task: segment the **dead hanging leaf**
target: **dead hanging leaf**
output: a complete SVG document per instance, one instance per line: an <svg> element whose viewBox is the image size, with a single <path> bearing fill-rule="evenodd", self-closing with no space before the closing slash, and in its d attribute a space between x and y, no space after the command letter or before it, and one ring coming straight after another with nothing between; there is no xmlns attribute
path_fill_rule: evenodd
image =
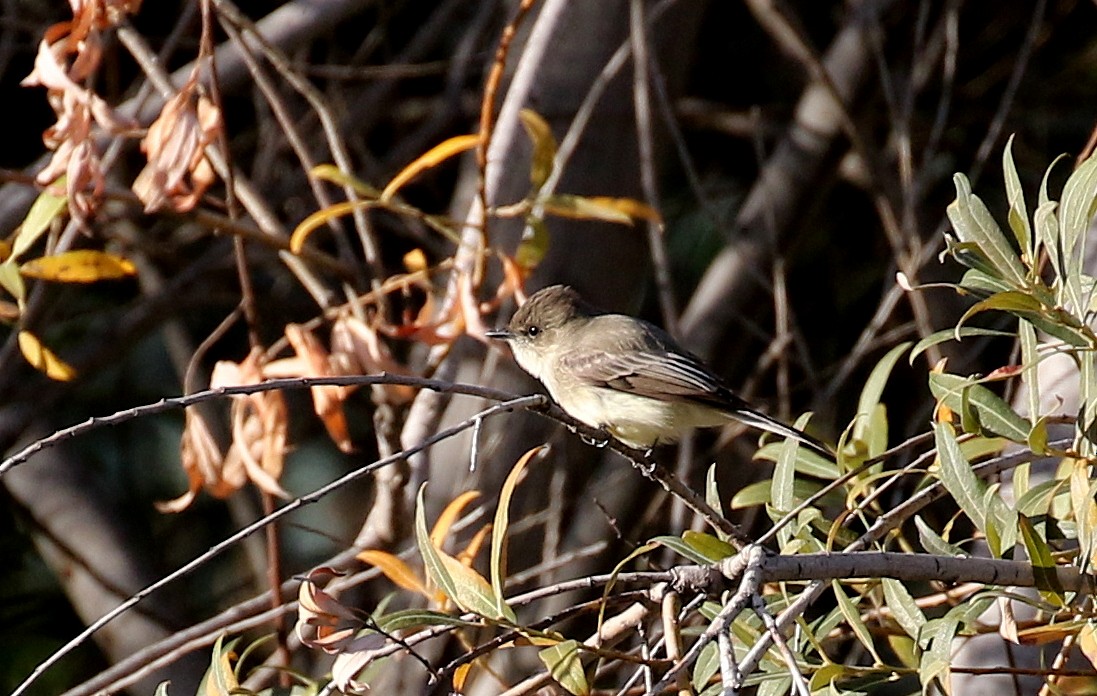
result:
<svg viewBox="0 0 1097 696"><path fill-rule="evenodd" d="M397 174L382 191L380 201L388 201L401 188L411 180L423 172L435 167L456 155L467 151L477 146L480 139L479 135L473 134L452 137L431 149L416 159Z"/></svg>
<svg viewBox="0 0 1097 696"><path fill-rule="evenodd" d="M658 212L644 203L633 199L595 196L581 196L569 194L555 194L543 198L539 202L546 213L574 219L589 219L631 225L635 219L644 219L662 225L662 219Z"/></svg>
<svg viewBox="0 0 1097 696"><path fill-rule="evenodd" d="M343 574L330 567L319 567L309 572L299 588L299 608L295 631L302 643L312 648L319 648L334 654L353 637L361 622L352 610L344 606L319 586Z"/></svg>
<svg viewBox="0 0 1097 696"><path fill-rule="evenodd" d="M130 135L137 131L137 123L119 115L103 100L80 83L95 74L101 59L102 50L95 10L74 9L77 13L76 21L58 23L47 29L37 51L33 71L20 83L25 86L41 86L47 88L49 101L57 117L57 122L43 133L43 141L54 153L50 161L35 177L41 185L50 185L64 175L69 206L74 216L85 217L93 210L104 185L98 152L94 142L93 125L115 135Z"/></svg>
<svg viewBox="0 0 1097 696"><path fill-rule="evenodd" d="M136 269L132 262L122 257L97 250L76 250L30 260L19 267L22 275L49 281L75 283L84 283L122 278L136 274Z"/></svg>
<svg viewBox="0 0 1097 696"><path fill-rule="evenodd" d="M338 368L338 360L333 360L317 338L301 325L290 324L285 327L286 338L295 352L296 356L270 362L263 368L267 377L323 377L347 374L346 370ZM353 447L343 407L345 401L353 391L354 387L331 386L326 385L311 387L314 410L324 424L329 435L342 452L352 452Z"/></svg>
<svg viewBox="0 0 1097 696"><path fill-rule="evenodd" d="M345 374L370 374L387 373L401 375L409 375L410 371L393 357L388 346L375 330L360 319L349 315L345 315L337 319L332 328L331 338L332 360L344 357L349 361ZM417 393L416 388L405 385L379 385L379 389L384 395L387 403L398 405L410 403Z"/></svg>
<svg viewBox="0 0 1097 696"><path fill-rule="evenodd" d="M71 381L76 375L76 370L62 360L41 342L36 335L26 330L21 330L18 335L18 341L20 349L24 357L33 367L55 381Z"/></svg>
<svg viewBox="0 0 1097 696"><path fill-rule="evenodd" d="M521 122L533 144L533 152L531 158L531 184L534 192L539 191L544 185L554 169L554 161L557 150L557 143L548 122L533 109L523 108L519 115Z"/></svg>
<svg viewBox="0 0 1097 696"><path fill-rule="evenodd" d="M140 148L148 156L148 163L131 186L145 206L145 212L152 212L169 205L175 212L185 212L193 209L205 191L215 180L214 171L205 151L220 137L223 126L220 110L206 96L199 94L196 70L179 93L167 101L158 117L150 126Z"/></svg>
<svg viewBox="0 0 1097 696"><path fill-rule="evenodd" d="M221 477L222 453L203 418L194 409L186 409L185 414L185 423L181 445L181 459L183 468L188 480L188 490L177 498L167 501L159 501L154 504L157 510L162 513L176 513L181 512L190 506L204 486L209 485L214 496L223 498L243 485L243 481L228 485Z"/></svg>

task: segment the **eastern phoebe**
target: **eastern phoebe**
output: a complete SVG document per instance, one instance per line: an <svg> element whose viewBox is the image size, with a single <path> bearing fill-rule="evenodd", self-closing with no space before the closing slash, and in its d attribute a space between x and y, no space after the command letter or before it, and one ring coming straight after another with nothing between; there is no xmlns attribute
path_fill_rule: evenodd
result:
<svg viewBox="0 0 1097 696"><path fill-rule="evenodd" d="M488 337L507 341L519 366L541 382L564 411L591 427L604 429L630 448L645 449L674 441L693 428L721 426L732 419L781 436L796 439L829 459L833 456L825 445L813 437L751 408L697 357L682 349L665 331L645 321L624 315L602 312L585 303L573 288L556 284L536 292L520 307L504 330L486 332Z"/></svg>

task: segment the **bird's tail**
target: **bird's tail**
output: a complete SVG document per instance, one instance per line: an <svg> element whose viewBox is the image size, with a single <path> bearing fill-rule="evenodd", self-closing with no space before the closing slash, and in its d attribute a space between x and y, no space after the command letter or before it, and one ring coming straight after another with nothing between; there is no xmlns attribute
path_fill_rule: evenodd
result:
<svg viewBox="0 0 1097 696"><path fill-rule="evenodd" d="M821 441L808 434L749 407L743 407L730 412L731 416L747 425L782 437L795 439L829 460L834 460L834 453L832 449Z"/></svg>

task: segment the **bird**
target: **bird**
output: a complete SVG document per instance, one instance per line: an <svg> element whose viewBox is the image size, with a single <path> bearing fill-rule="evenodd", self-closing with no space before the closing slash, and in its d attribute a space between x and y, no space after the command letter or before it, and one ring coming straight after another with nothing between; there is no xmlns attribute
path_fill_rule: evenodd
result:
<svg viewBox="0 0 1097 696"><path fill-rule="evenodd" d="M739 396L702 360L680 346L667 332L652 323L626 315L607 312L589 305L572 287L552 284L529 296L504 328L487 332L487 337L508 343L517 364L544 385L553 399L567 414L590 427L603 430L630 448L651 451L655 446L675 442L692 429L723 426L732 420L799 442L826 458L833 458L831 451L822 441L759 411Z"/></svg>

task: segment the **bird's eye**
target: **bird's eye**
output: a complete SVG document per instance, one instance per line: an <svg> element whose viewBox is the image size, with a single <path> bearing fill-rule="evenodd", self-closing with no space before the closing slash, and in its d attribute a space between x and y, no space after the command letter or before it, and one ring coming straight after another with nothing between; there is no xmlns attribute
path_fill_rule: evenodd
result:
<svg viewBox="0 0 1097 696"><path fill-rule="evenodd" d="M540 328L537 326L531 326L526 329L526 335L531 338L536 337L540 332Z"/></svg>

